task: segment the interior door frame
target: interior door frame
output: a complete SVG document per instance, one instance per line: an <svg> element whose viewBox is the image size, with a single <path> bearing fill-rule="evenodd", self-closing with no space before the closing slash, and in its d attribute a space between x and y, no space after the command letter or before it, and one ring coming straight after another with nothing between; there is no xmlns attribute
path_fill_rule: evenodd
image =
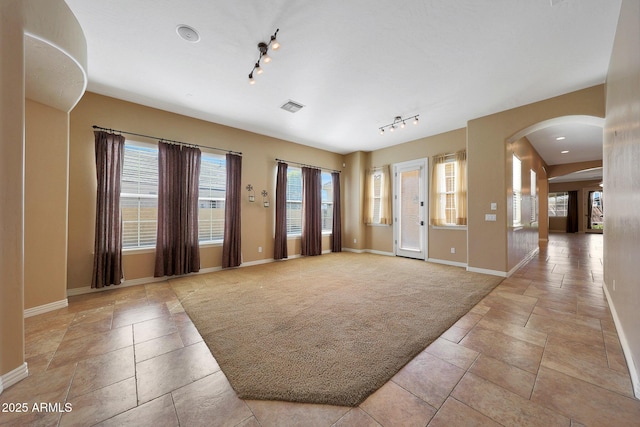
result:
<svg viewBox="0 0 640 427"><path fill-rule="evenodd" d="M428 224L429 200L428 196L429 190L429 176L428 172L429 162L428 158L417 159L393 164L392 167L393 180L392 193L393 203L392 207L393 211L393 231L394 255L409 257L426 261L428 258ZM420 211L420 219L422 223L420 236L422 245L421 255L417 257L402 252L399 248L398 242L399 238L399 223L398 219L399 207L399 185L398 172L405 170L413 170L420 167L421 174L420 179L419 192L422 205Z"/></svg>

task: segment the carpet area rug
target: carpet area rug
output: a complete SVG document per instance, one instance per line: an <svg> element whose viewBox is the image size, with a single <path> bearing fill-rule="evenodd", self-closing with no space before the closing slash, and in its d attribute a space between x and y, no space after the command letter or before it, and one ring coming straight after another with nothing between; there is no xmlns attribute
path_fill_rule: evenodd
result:
<svg viewBox="0 0 640 427"><path fill-rule="evenodd" d="M468 272L460 268L401 258L369 254L333 253L174 279L170 281L181 302L237 394L244 399L274 400L356 406L385 383L407 363L466 313L502 280L498 277Z"/></svg>

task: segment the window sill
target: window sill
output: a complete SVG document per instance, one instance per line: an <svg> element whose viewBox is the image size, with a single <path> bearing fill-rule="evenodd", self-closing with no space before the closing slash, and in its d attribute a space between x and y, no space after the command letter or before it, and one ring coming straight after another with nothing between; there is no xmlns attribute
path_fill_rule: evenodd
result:
<svg viewBox="0 0 640 427"><path fill-rule="evenodd" d="M442 230L467 230L467 226L465 224L464 226L458 225L447 225L445 226L430 226L431 229Z"/></svg>
<svg viewBox="0 0 640 427"><path fill-rule="evenodd" d="M289 240L296 239L301 239L301 234L296 234L294 235L287 235L287 239ZM332 234L332 232L322 232L322 236L325 237L331 236Z"/></svg>
<svg viewBox="0 0 640 427"><path fill-rule="evenodd" d="M367 226L378 227L388 227L392 225L390 224L386 224L370 223L366 223Z"/></svg>
<svg viewBox="0 0 640 427"><path fill-rule="evenodd" d="M199 247L203 248L204 247L218 247L223 245L223 242L221 241L210 241L206 242L201 242L199 245Z"/></svg>
<svg viewBox="0 0 640 427"><path fill-rule="evenodd" d="M521 230L525 228L524 225L515 225L514 227L513 225L512 231L517 231Z"/></svg>
<svg viewBox="0 0 640 427"><path fill-rule="evenodd" d="M151 253L155 253L156 251L155 247L143 247L139 248L126 248L122 249L122 254L125 255L134 255Z"/></svg>

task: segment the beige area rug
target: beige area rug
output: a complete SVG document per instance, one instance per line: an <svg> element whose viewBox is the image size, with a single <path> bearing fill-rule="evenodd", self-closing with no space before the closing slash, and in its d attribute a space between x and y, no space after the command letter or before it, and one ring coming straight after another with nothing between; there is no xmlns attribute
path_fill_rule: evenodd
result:
<svg viewBox="0 0 640 427"><path fill-rule="evenodd" d="M246 399L277 400L355 406L384 384L400 369L461 317L500 282L502 278L469 272L459 268L400 258L368 254L333 253L314 257L307 257L171 280L171 285L239 397Z"/></svg>

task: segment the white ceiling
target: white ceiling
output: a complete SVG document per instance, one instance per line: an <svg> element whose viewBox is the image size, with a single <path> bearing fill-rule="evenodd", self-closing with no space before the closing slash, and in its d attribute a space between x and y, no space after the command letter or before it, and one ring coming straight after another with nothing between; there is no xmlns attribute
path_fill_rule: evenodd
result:
<svg viewBox="0 0 640 427"><path fill-rule="evenodd" d="M267 1L205 0L66 0L81 24L87 38L90 91L339 153L373 150L464 127L468 120L605 82L621 0L415 0L389 1L375 0ZM281 49L270 53L274 59L251 87L247 77L258 57L257 42L267 41L277 28ZM420 124L385 136L378 135L378 127L391 123L395 116L408 116L420 114ZM196 28L202 39L196 44L179 39L175 28L182 23ZM295 115L278 108L289 99L306 106Z"/></svg>

